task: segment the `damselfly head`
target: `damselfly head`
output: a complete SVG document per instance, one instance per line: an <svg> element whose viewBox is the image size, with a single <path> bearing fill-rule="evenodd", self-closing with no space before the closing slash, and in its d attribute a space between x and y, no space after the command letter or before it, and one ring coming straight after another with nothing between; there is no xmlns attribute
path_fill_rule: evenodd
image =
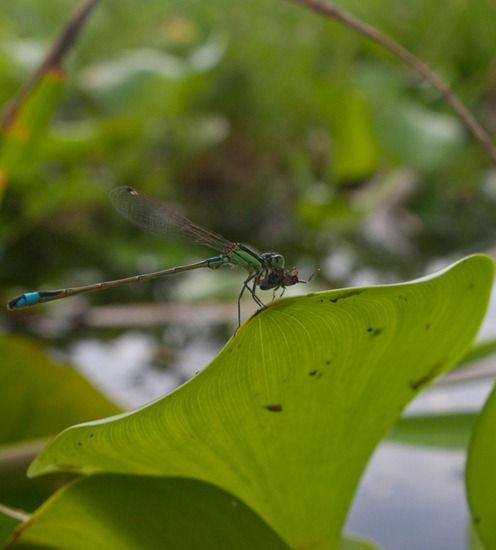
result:
<svg viewBox="0 0 496 550"><path fill-rule="evenodd" d="M275 270L283 269L285 264L284 258L281 254L275 253L264 253L260 256L266 263L268 268Z"/></svg>

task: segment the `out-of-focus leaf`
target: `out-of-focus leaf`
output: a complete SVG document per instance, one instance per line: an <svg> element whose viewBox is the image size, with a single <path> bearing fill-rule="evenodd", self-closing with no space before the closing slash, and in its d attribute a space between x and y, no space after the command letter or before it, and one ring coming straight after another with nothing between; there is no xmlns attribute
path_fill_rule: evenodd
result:
<svg viewBox="0 0 496 550"><path fill-rule="evenodd" d="M37 454L46 443L47 437L39 440L0 446L0 503L10 507L28 512L35 510L52 494L64 484L73 479L74 476L65 474L33 479L28 478L26 474L29 465Z"/></svg>
<svg viewBox="0 0 496 550"><path fill-rule="evenodd" d="M487 357L496 353L496 339L491 339L482 341L475 344L465 356L463 357L458 366L467 366L467 364L480 359Z"/></svg>
<svg viewBox="0 0 496 550"><path fill-rule="evenodd" d="M369 110L363 96L347 89L336 94L335 112L333 113L331 126L333 134L335 161L333 169L340 180L352 181L368 177L376 168L378 161L378 148Z"/></svg>
<svg viewBox="0 0 496 550"><path fill-rule="evenodd" d="M469 550L487 550L481 542L478 533L472 522L468 529L468 543L467 545Z"/></svg>
<svg viewBox="0 0 496 550"><path fill-rule="evenodd" d="M463 145L464 135L462 124L453 116L436 113L418 105L404 100L400 100L393 106L385 106L376 124L378 134L385 148L396 158L397 162L411 166L423 171L436 169L440 166Z"/></svg>
<svg viewBox="0 0 496 550"><path fill-rule="evenodd" d="M468 413L456 413L440 415L428 415L408 416L400 419L386 437L390 441L418 446L424 446L449 449L466 449L477 417L477 413Z"/></svg>
<svg viewBox="0 0 496 550"><path fill-rule="evenodd" d="M5 184L15 171L18 165L29 160L32 162L34 151L39 145L39 141L44 134L49 121L58 103L62 88L64 75L61 71L51 70L43 75L36 86L23 101L16 111L12 116L11 120L7 120L0 134L0 195Z"/></svg>
<svg viewBox="0 0 496 550"><path fill-rule="evenodd" d="M474 526L477 531L481 541L485 546L486 550L496 549L496 389L494 389L487 401L477 420L469 448L466 470L466 484L467 496Z"/></svg>
<svg viewBox="0 0 496 550"><path fill-rule="evenodd" d="M20 520L17 520L12 517L4 512L0 504L0 544L3 549L6 541L11 535L14 529L20 524Z"/></svg>
<svg viewBox="0 0 496 550"><path fill-rule="evenodd" d="M59 99L65 74L63 67L63 60L74 44L85 24L87 18L99 0L87 0L75 8L48 50L45 57L31 77L4 111L0 129L0 198L8 179L13 175L15 168L28 159L32 162L32 153L40 144L40 140L45 132Z"/></svg>
<svg viewBox="0 0 496 550"><path fill-rule="evenodd" d="M381 550L381 547L373 541L361 536L348 535L341 539L339 545L338 550Z"/></svg>
<svg viewBox="0 0 496 550"><path fill-rule="evenodd" d="M120 58L87 67L80 75L79 81L81 86L106 108L115 112L126 110L133 113L149 113L155 107L157 113L167 112L174 113L177 106L185 101L183 94L188 97L188 85L192 79L211 69L218 64L224 53L226 42L218 38L213 38L192 52L188 59L151 49L136 49L123 54Z"/></svg>
<svg viewBox="0 0 496 550"><path fill-rule="evenodd" d="M52 435L70 425L118 413L121 410L102 395L71 367L57 362L50 358L42 347L29 338L12 335L0 335L0 355L1 359L0 380L0 444L10 443Z"/></svg>

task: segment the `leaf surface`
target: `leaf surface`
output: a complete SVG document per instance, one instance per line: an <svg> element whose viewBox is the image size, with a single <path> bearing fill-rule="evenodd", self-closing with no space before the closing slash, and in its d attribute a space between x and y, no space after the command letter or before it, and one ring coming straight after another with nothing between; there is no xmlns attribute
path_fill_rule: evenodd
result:
<svg viewBox="0 0 496 550"><path fill-rule="evenodd" d="M434 379L455 363L469 348L484 315L490 293L494 267L490 257L475 254L432 276L404 284L332 291L275 301L244 324L212 363L196 377L172 393L136 411L70 428L54 439L31 466L32 475L62 470L89 474L101 472L187 477L211 483L233 494L260 515L291 547L336 548L347 511L366 463L378 442L396 421L405 405Z"/></svg>
<svg viewBox="0 0 496 550"><path fill-rule="evenodd" d="M475 426L469 449L466 470L466 483L468 500L474 526L486 550L496 549L496 389L493 390L478 418Z"/></svg>

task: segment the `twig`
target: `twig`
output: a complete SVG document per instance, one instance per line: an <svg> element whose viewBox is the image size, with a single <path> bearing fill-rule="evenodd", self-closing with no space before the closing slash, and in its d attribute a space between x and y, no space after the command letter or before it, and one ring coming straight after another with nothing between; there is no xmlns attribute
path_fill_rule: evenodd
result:
<svg viewBox="0 0 496 550"><path fill-rule="evenodd" d="M90 13L99 0L87 0L76 8L59 35L53 43L46 56L42 62L21 88L11 103L8 105L3 114L0 123L0 129L7 129L14 123L16 115L26 98L37 85L44 74L51 71L55 73L63 73L62 62L64 57L74 44L80 33Z"/></svg>
<svg viewBox="0 0 496 550"><path fill-rule="evenodd" d="M439 91L448 103L464 122L478 142L482 145L496 165L496 149L489 135L460 100L437 76L434 72L414 55L392 39L373 27L347 12L321 0L290 0L325 16L341 22L345 25L382 46L405 61L428 81L435 89Z"/></svg>

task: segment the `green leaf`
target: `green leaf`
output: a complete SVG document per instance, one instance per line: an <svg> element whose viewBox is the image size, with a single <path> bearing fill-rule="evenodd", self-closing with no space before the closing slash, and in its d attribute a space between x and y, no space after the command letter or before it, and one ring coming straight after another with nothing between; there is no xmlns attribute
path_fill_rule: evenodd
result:
<svg viewBox="0 0 496 550"><path fill-rule="evenodd" d="M466 366L470 363L487 357L496 353L496 338L492 338L494 339L489 339L476 343L464 357L463 357L458 366Z"/></svg>
<svg viewBox="0 0 496 550"><path fill-rule="evenodd" d="M32 157L44 134L47 126L59 100L63 83L63 74L59 71L51 70L41 75L38 83L22 101L10 115L10 120L4 121L0 131L0 200L3 193L3 186L24 162L32 161Z"/></svg>
<svg viewBox="0 0 496 550"><path fill-rule="evenodd" d="M170 115L181 111L180 107L189 96L191 86L195 89L194 81L219 64L224 55L226 43L222 36L212 36L209 40L192 51L189 57L185 58L152 49L135 49L127 51L118 58L92 65L85 69L80 76L80 85L109 112L119 113L124 111L128 113L140 114L156 112L161 113L165 110Z"/></svg>
<svg viewBox="0 0 496 550"><path fill-rule="evenodd" d="M463 145L464 134L462 125L454 116L436 113L408 100L401 99L393 105L385 103L377 121L378 132L385 148L397 159L398 163L410 166L420 171L434 170L442 166L446 159L460 151Z"/></svg>
<svg viewBox="0 0 496 550"><path fill-rule="evenodd" d="M380 439L397 420L404 406L434 379L455 363L468 349L483 318L492 285L494 266L489 256L473 255L437 274L410 283L324 292L275 301L244 324L209 367L176 391L136 411L68 429L50 443L31 466L31 476L60 470L84 473L109 472L188 477L217 485L248 505L292 547L337 547L345 516L366 463Z"/></svg>
<svg viewBox="0 0 496 550"><path fill-rule="evenodd" d="M380 550L381 547L371 540L364 537L358 536L352 536L348 535L348 536L342 538L340 542L338 550Z"/></svg>
<svg viewBox="0 0 496 550"><path fill-rule="evenodd" d="M449 449L466 449L470 438L475 421L477 417L477 413L465 412L467 413L431 414L409 416L402 418L396 423L391 432L387 434L387 439L393 442Z"/></svg>
<svg viewBox="0 0 496 550"><path fill-rule="evenodd" d="M333 170L338 178L350 181L364 177L372 173L377 166L378 160L378 148L374 137L372 123L369 110L362 95L351 89L334 91L334 98L328 98L328 102L335 102L332 117L328 122L333 131L333 146L335 150L335 158L333 164Z"/></svg>
<svg viewBox="0 0 496 550"><path fill-rule="evenodd" d="M467 540L467 546L468 550L486 550L480 541L479 535L472 522L469 527L468 531Z"/></svg>
<svg viewBox="0 0 496 550"><path fill-rule="evenodd" d="M491 394L479 416L475 426L469 449L466 470L466 479L467 495L473 523L485 548L489 550L496 548L496 388Z"/></svg>
<svg viewBox="0 0 496 550"><path fill-rule="evenodd" d="M18 530L14 543L8 548L50 548L54 550L106 550L110 548L149 549L169 548L174 549L233 549L288 550L288 546L251 510L238 499L226 492L209 484L190 479L129 476L102 474L79 480L52 498Z"/></svg>
<svg viewBox="0 0 496 550"><path fill-rule="evenodd" d="M16 519L11 515L6 513L3 506L0 505L0 544L3 549L4 547L5 541L9 538L14 529L20 524L20 520Z"/></svg>
<svg viewBox="0 0 496 550"><path fill-rule="evenodd" d="M119 408L103 396L75 370L68 365L57 362L48 356L42 346L27 338L13 335L1 335L0 340L0 356L2 360L2 367L0 371L0 444L17 442L52 435L73 424L120 412Z"/></svg>
<svg viewBox="0 0 496 550"><path fill-rule="evenodd" d="M113 548L185 548L189 550L217 548L284 550L289 548L256 514L233 496L209 484L185 478L155 478L109 474L98 474L77 481L53 497L19 529L8 547L17 549L39 547L48 547L53 549L90 550ZM339 550L379 550L378 546L364 537L346 536L340 541ZM19 522L14 522L9 534Z"/></svg>

